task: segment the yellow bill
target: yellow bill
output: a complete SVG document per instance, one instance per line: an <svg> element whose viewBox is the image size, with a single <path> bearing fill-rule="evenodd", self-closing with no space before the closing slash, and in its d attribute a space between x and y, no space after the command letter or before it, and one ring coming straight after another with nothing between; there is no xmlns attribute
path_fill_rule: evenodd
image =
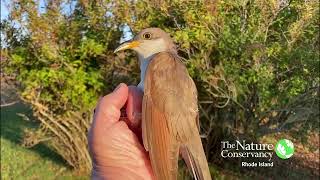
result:
<svg viewBox="0 0 320 180"><path fill-rule="evenodd" d="M118 47L114 50L114 53L116 53L116 52L128 49L131 49L139 46L140 44L140 42L138 41L134 41L134 40L132 41L127 41L123 43Z"/></svg>

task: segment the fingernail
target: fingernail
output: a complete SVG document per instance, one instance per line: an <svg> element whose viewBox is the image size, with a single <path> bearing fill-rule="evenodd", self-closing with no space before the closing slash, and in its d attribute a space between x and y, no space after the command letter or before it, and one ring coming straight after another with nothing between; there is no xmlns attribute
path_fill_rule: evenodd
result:
<svg viewBox="0 0 320 180"><path fill-rule="evenodd" d="M114 89L113 93L114 92L119 89L122 85L121 83Z"/></svg>

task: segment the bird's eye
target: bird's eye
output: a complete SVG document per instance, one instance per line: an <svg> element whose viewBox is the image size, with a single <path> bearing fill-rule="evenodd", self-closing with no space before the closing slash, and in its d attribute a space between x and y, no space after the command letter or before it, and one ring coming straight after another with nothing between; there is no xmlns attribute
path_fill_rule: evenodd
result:
<svg viewBox="0 0 320 180"><path fill-rule="evenodd" d="M147 39L151 39L151 34L149 33L145 33L144 35L143 33L143 38L149 40Z"/></svg>

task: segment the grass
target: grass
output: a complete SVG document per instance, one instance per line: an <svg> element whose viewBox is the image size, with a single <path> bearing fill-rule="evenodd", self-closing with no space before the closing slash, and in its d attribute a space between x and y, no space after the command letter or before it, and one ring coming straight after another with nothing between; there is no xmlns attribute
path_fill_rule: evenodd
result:
<svg viewBox="0 0 320 180"><path fill-rule="evenodd" d="M35 128L37 124L18 115L23 114L31 118L31 109L24 105L18 103L11 106L1 108L1 179L75 179L89 179L89 177L81 176L77 176L64 162L59 155L58 155L43 144L36 145L35 147L29 148L24 148L21 144L24 128Z"/></svg>

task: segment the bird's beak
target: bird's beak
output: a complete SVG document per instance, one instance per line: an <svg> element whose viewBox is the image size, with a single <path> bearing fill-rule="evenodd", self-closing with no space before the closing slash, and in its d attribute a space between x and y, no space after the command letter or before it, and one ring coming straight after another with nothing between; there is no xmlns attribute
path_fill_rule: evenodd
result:
<svg viewBox="0 0 320 180"><path fill-rule="evenodd" d="M123 43L114 50L114 53L116 53L116 52L128 49L131 49L139 46L140 44L140 42L138 41L132 40L128 40L130 41L127 41Z"/></svg>

